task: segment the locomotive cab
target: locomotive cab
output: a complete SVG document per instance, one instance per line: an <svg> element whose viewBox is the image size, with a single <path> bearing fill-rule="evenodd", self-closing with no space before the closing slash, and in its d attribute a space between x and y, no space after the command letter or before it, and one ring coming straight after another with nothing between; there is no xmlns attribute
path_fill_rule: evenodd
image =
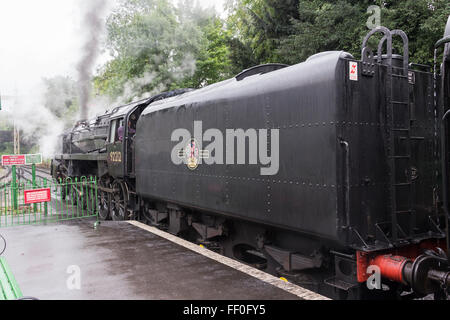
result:
<svg viewBox="0 0 450 320"><path fill-rule="evenodd" d="M107 153L107 161L110 175L115 179L134 178L134 158L133 154L134 146L134 138L136 131L136 124L142 112L149 104L149 100L146 99L114 109L111 119L109 129L108 139L106 147Z"/></svg>
<svg viewBox="0 0 450 320"><path fill-rule="evenodd" d="M123 176L122 164L123 160L123 140L124 132L123 134L124 122L124 117L111 120L110 125L108 142L106 147L108 155L108 165L110 173L111 174L117 177Z"/></svg>

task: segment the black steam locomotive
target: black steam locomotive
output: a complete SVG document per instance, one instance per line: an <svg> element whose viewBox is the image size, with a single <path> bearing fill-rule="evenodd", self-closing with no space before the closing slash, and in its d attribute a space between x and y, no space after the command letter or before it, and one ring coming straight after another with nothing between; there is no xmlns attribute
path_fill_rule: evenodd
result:
<svg viewBox="0 0 450 320"><path fill-rule="evenodd" d="M80 123L63 137L63 152L54 159L52 169L55 178L97 176L99 181L98 211L101 218L117 220L139 219L196 242L323 294L337 299L412 298L433 294L438 298L445 298L450 284L449 256L448 168L450 76L450 18L444 38L435 46L445 50L440 72L432 72L430 67L409 63L408 37L404 32L380 27L368 33L362 47L362 60L358 61L349 53L336 51L317 54L300 64L292 66L269 64L246 70L234 78L197 90L182 90L166 93L117 108L92 120ZM375 34L383 37L373 52L369 46ZM403 45L402 55L393 54L394 40ZM379 274L383 285L376 282Z"/></svg>

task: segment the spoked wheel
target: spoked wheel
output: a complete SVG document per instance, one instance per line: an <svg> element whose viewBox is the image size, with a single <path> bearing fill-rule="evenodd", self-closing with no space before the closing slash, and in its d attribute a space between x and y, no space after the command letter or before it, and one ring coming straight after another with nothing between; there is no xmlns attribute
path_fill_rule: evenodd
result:
<svg viewBox="0 0 450 320"><path fill-rule="evenodd" d="M64 182L64 176L60 175L56 179L59 184L59 190L58 195L60 195L62 200L66 200L67 195L68 191L65 189L67 188Z"/></svg>
<svg viewBox="0 0 450 320"><path fill-rule="evenodd" d="M126 188L123 182L117 181L113 183L113 188L115 191L113 194L111 204L111 216L113 221L123 221L128 219L127 208L127 193Z"/></svg>
<svg viewBox="0 0 450 320"><path fill-rule="evenodd" d="M86 214L90 216L94 215L97 207L97 201L98 201L95 196L95 191L93 190L89 190L85 195L84 200L86 212Z"/></svg>
<svg viewBox="0 0 450 320"><path fill-rule="evenodd" d="M108 220L110 217L110 205L108 193L99 190L98 193L97 207L99 218L104 221Z"/></svg>
<svg viewBox="0 0 450 320"><path fill-rule="evenodd" d="M77 190L76 187L72 186L70 188L70 199L73 206L77 206L79 195Z"/></svg>
<svg viewBox="0 0 450 320"><path fill-rule="evenodd" d="M80 196L79 192L75 186L71 186L70 193L70 198L72 205L72 210L73 214L77 215L77 216L81 215L81 214L83 210L83 204L81 200L81 196Z"/></svg>

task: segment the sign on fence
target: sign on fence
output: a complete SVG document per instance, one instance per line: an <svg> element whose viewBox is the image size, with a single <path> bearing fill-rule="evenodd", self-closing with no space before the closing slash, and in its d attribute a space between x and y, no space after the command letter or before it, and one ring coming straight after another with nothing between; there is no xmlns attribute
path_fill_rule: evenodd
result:
<svg viewBox="0 0 450 320"><path fill-rule="evenodd" d="M47 202L51 202L51 191L50 187L45 189L29 190L25 190L24 193L24 203L27 204L31 204Z"/></svg>
<svg viewBox="0 0 450 320"><path fill-rule="evenodd" d="M28 154L26 155L6 155L2 156L2 165L5 166L12 166L16 165L17 166L26 165L41 164L42 162L42 155L40 154Z"/></svg>
<svg viewBox="0 0 450 320"><path fill-rule="evenodd" d="M26 165L26 159L25 155L6 155L2 156L2 165L5 166L24 165Z"/></svg>
<svg viewBox="0 0 450 320"><path fill-rule="evenodd" d="M29 155L25 155L26 159L26 165L41 164L42 162L42 155L40 154L27 154Z"/></svg>
<svg viewBox="0 0 450 320"><path fill-rule="evenodd" d="M52 222L75 220L86 218L97 218L98 223L98 199L97 182L95 177L58 180L54 179L50 180L38 178L34 181L23 178L20 182L8 181L0 183L0 228L7 227L38 224Z"/></svg>

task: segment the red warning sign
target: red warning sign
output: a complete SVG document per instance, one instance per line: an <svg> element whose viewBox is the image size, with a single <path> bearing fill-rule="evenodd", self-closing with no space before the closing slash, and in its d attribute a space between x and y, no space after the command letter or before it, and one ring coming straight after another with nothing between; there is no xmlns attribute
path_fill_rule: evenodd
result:
<svg viewBox="0 0 450 320"><path fill-rule="evenodd" d="M26 159L25 155L4 155L6 156L2 156L2 165L5 166L21 165L25 165L26 163Z"/></svg>
<svg viewBox="0 0 450 320"><path fill-rule="evenodd" d="M350 76L349 77L351 81L358 81L358 63L356 62L350 61L349 72Z"/></svg>
<svg viewBox="0 0 450 320"><path fill-rule="evenodd" d="M50 202L51 200L51 192L50 188L45 188L47 189L26 190L24 192L24 198L25 204L32 204L46 202Z"/></svg>

